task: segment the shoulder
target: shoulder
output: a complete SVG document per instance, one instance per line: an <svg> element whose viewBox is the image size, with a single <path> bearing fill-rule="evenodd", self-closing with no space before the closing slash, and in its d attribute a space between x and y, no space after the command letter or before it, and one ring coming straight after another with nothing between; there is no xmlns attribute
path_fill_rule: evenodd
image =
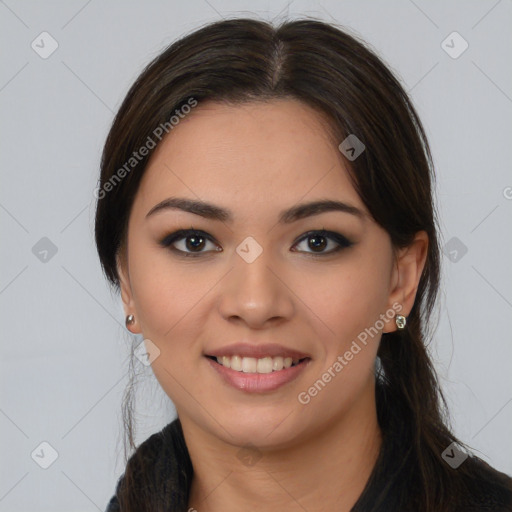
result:
<svg viewBox="0 0 512 512"><path fill-rule="evenodd" d="M461 476L464 491L459 497L455 512L512 512L512 478L506 474L495 469L485 462L477 457L469 457L463 464L465 466Z"/></svg>
<svg viewBox="0 0 512 512"><path fill-rule="evenodd" d="M179 435L181 427L176 419L158 432L153 434L141 443L137 448L128 461L126 469L130 468L130 473L134 476L142 477L141 472L147 467L148 463L154 468L158 465L163 477L167 476L165 469L165 460L163 465L161 460L166 458L169 446L175 445L179 440ZM104 512L117 512L121 511L118 496L125 482L127 470L118 479L115 493L110 500Z"/></svg>
<svg viewBox="0 0 512 512"><path fill-rule="evenodd" d="M105 512L120 512L120 507L119 502L116 495L114 495L109 502L106 509L105 508Z"/></svg>

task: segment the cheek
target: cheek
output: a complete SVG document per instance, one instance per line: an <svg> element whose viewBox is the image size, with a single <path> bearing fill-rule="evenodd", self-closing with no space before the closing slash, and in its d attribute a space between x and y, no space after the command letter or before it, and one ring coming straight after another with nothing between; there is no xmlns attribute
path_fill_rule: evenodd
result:
<svg viewBox="0 0 512 512"><path fill-rule="evenodd" d="M203 271L194 270L192 266L175 264L167 252L138 246L133 245L130 263L130 276L135 305L143 337L150 340L159 350L158 356L152 363L151 367L162 388L175 404L182 404L191 399L189 393L199 397L201 390L196 389L191 376L201 355L201 327L206 321L202 314L208 307L208 290L214 286L215 280Z"/></svg>
<svg viewBox="0 0 512 512"><path fill-rule="evenodd" d="M331 340L327 345L329 351L335 350L342 351L362 332L374 325L385 310L387 302L387 275L382 263L368 265L364 264L364 255L353 259L324 274L301 280L302 284L298 295L305 298L304 302L314 314L310 315L317 327L315 331L321 335L327 335L327 339Z"/></svg>
<svg viewBox="0 0 512 512"><path fill-rule="evenodd" d="M309 403L301 411L302 419L314 422L319 411L330 416L343 414L358 402L365 403L363 397L372 392L375 372L374 366L380 339L379 329L375 330L375 325L384 311L387 295L381 291L386 289L385 274L355 263L328 274L330 278L311 280L307 280L301 293L308 293L309 300L304 302L316 313L311 316L319 350L319 365L312 379L300 390L302 394L298 398L300 404Z"/></svg>
<svg viewBox="0 0 512 512"><path fill-rule="evenodd" d="M194 271L186 265L179 266L173 262L167 251L143 246L136 247L135 243L130 256L130 277L132 285L133 296L140 323L144 336L163 344L168 340L175 339L176 335L191 323L187 321L187 316L194 307L207 292L209 287L209 279L202 272Z"/></svg>

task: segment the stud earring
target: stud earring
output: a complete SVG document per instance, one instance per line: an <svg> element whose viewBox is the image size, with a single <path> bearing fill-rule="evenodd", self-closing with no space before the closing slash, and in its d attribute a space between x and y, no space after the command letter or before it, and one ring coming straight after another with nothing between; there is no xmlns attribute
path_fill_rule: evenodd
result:
<svg viewBox="0 0 512 512"><path fill-rule="evenodd" d="M402 315L398 314L397 314L395 318L396 325L399 330L403 330L405 328L406 324L406 317Z"/></svg>
<svg viewBox="0 0 512 512"><path fill-rule="evenodd" d="M133 324L135 322L135 318L134 315L131 314L127 316L126 315L125 324L128 329L128 326Z"/></svg>

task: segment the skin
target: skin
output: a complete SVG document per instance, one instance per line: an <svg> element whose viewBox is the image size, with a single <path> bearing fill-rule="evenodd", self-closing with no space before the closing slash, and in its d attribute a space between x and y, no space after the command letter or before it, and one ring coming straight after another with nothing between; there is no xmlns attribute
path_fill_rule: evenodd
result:
<svg viewBox="0 0 512 512"><path fill-rule="evenodd" d="M134 314L136 321L128 328L150 340L149 353L156 346L160 352L151 365L159 383L176 406L195 471L189 504L200 512L245 510L272 511L279 510L299 511L350 510L362 492L375 463L381 445L374 391L374 366L381 333L397 330L393 317L306 406L298 401L298 394L308 390L366 328L374 325L381 315L398 303L406 317L412 307L426 256L428 237L420 231L409 248L394 251L388 234L373 221L349 179L346 160L329 137L324 119L318 112L293 99L232 106L210 102L198 105L155 150L137 193L129 221L127 239L118 260L125 314ZM228 386L213 370L203 354L209 350L244 340L260 343L277 343L309 353L311 361L297 379L271 392L252 394ZM361 217L338 211L323 212L286 225L278 223L279 212L295 205L320 199L334 199L355 206L365 214ZM176 209L163 209L147 217L149 210L171 196L210 202L232 212L233 222L213 220ZM185 257L158 243L175 230L192 228L211 234L214 242L206 241L199 257ZM327 238L319 256L303 234L322 229L340 233L354 244L330 255L337 243ZM254 238L264 251L253 263L247 263L235 250L248 235ZM194 251L182 237L173 247L190 252ZM255 456L250 464L240 455L248 452Z"/></svg>

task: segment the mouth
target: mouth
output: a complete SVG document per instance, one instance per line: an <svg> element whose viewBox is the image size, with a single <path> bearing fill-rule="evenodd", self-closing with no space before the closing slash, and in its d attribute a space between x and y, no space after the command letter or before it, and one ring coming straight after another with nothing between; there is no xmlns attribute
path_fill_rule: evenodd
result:
<svg viewBox="0 0 512 512"><path fill-rule="evenodd" d="M310 359L309 357L299 358L276 356L267 356L260 358L236 356L211 356L207 355L206 357L222 366L239 372L265 374L281 371L298 365Z"/></svg>
<svg viewBox="0 0 512 512"><path fill-rule="evenodd" d="M307 367L311 361L311 357L296 358L276 356L272 357L268 356L259 358L235 356L216 356L206 355L205 358L216 373L224 382L241 391L253 393L261 393L273 391L297 378Z"/></svg>

